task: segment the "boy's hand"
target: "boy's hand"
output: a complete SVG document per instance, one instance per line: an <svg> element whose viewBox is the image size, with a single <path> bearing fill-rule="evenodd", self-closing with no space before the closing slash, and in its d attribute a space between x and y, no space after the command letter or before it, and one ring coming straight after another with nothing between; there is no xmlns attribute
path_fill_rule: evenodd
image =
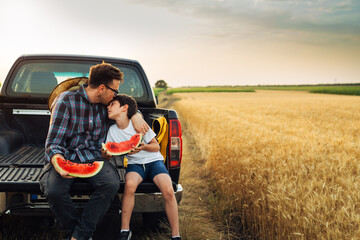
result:
<svg viewBox="0 0 360 240"><path fill-rule="evenodd" d="M138 147L133 148L129 154L130 155L136 154L137 153L141 151L142 150L143 150L145 144L142 142L141 142Z"/></svg>
<svg viewBox="0 0 360 240"><path fill-rule="evenodd" d="M101 147L101 151L102 157L103 159L110 160L112 157L112 155L111 155L106 151L102 148Z"/></svg>

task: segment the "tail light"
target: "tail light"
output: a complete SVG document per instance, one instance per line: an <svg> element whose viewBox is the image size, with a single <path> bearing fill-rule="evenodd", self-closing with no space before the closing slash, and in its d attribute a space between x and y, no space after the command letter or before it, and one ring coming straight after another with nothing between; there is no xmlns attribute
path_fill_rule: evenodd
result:
<svg viewBox="0 0 360 240"><path fill-rule="evenodd" d="M169 154L169 167L171 168L175 168L180 166L182 157L182 136L181 125L179 121L175 119L171 119L169 123Z"/></svg>

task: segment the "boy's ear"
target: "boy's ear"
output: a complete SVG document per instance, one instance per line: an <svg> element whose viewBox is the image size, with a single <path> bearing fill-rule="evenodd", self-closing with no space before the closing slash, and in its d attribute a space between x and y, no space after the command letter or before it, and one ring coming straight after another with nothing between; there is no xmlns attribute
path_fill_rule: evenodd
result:
<svg viewBox="0 0 360 240"><path fill-rule="evenodd" d="M123 111L127 111L129 107L128 103L127 105L126 103L123 107L124 107L123 110Z"/></svg>

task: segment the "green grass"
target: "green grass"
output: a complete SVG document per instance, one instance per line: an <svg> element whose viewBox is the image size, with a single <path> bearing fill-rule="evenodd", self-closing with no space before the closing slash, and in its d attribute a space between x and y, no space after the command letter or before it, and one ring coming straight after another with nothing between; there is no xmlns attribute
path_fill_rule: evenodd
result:
<svg viewBox="0 0 360 240"><path fill-rule="evenodd" d="M154 87L153 89L155 96L157 96L158 97L160 92L167 90L164 88L158 88Z"/></svg>
<svg viewBox="0 0 360 240"><path fill-rule="evenodd" d="M312 86L255 86L254 88L258 90L275 90L292 91L309 91L322 87Z"/></svg>
<svg viewBox="0 0 360 240"><path fill-rule="evenodd" d="M360 95L360 85L354 84L350 84L346 85L296 85L264 86L233 86L235 87L228 86L214 87L216 86L202 87L193 87L171 88L166 90L167 94L179 93L202 92L254 92L257 90L272 90L295 91L307 91L311 93L337 94L342 95Z"/></svg>
<svg viewBox="0 0 360 240"><path fill-rule="evenodd" d="M255 87L255 89L262 90L277 90L298 91L307 91L311 93L319 93L329 94L350 95L360 95L360 86L358 85L324 85L322 86L318 85L308 86L304 86L298 85L300 86L261 86Z"/></svg>
<svg viewBox="0 0 360 240"><path fill-rule="evenodd" d="M332 94L351 95L360 95L360 86L354 86L350 87L346 86L347 87L342 87L338 86L340 87L330 87L318 88L310 90L311 93L319 93Z"/></svg>
<svg viewBox="0 0 360 240"><path fill-rule="evenodd" d="M185 87L183 88L172 88L167 90L166 92L167 94L180 93L200 92L254 92L256 91L252 88L246 87Z"/></svg>

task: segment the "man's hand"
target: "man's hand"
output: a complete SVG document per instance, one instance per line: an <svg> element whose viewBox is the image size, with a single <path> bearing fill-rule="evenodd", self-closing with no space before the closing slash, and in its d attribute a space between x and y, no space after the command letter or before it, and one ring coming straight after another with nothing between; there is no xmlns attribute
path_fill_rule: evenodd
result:
<svg viewBox="0 0 360 240"><path fill-rule="evenodd" d="M135 113L137 114L133 115L131 119L134 127L136 131L137 132L143 134L141 135L145 135L149 129L150 128L149 126L142 117L143 116L139 113Z"/></svg>
<svg viewBox="0 0 360 240"><path fill-rule="evenodd" d="M55 167L54 169L64 178L76 178L74 177L69 175L69 173L64 171L58 171ZM51 162L54 167L54 162L56 158L56 157L60 157L64 159L64 157L60 154L56 154L52 157Z"/></svg>
<svg viewBox="0 0 360 240"><path fill-rule="evenodd" d="M68 172L63 171L59 173L63 178L71 179L72 178L76 178L74 176L70 176Z"/></svg>
<svg viewBox="0 0 360 240"><path fill-rule="evenodd" d="M136 147L132 149L131 150L129 154L130 155L136 154L137 153L144 149L144 145L146 145L142 142L141 142L138 147Z"/></svg>

